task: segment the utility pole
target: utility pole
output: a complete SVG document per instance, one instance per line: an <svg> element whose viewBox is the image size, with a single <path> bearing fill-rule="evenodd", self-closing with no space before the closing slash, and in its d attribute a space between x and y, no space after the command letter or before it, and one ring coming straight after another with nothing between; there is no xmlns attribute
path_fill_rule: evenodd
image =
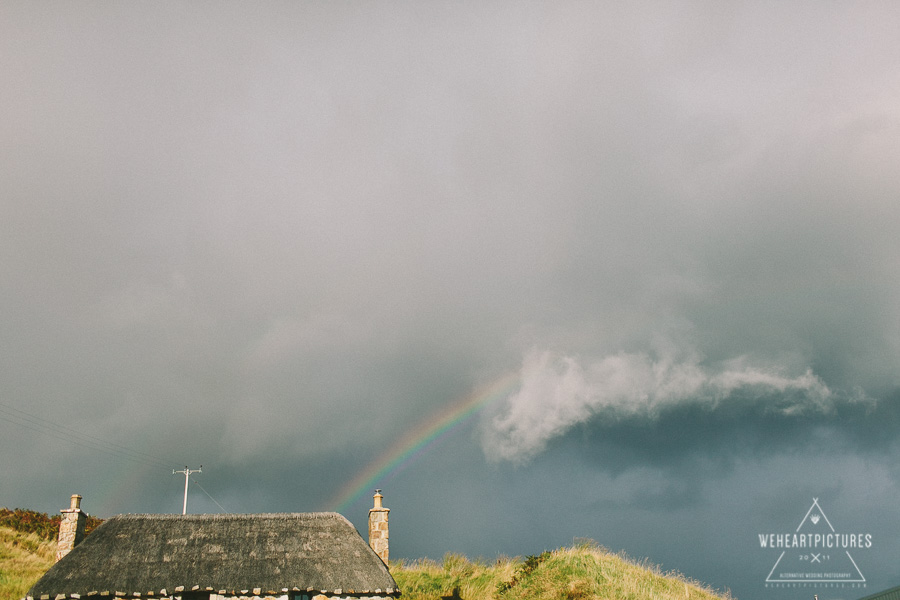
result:
<svg viewBox="0 0 900 600"><path fill-rule="evenodd" d="M202 465L197 470L192 470L185 466L185 469L180 471L173 470L173 475L177 473L183 473L185 476L184 500L183 507L183 515L187 514L186 513L187 502L188 486L189 478L190 474L194 473L198 473L202 472Z"/></svg>

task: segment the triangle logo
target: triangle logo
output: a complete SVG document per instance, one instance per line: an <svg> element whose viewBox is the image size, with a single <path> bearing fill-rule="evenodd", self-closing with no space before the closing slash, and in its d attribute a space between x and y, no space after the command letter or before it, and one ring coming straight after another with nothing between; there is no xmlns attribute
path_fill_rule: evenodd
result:
<svg viewBox="0 0 900 600"><path fill-rule="evenodd" d="M782 549L766 579L766 583L797 583L812 584L835 583L865 583L866 580L849 550L871 547L871 535L838 533L815 497L812 504L793 533L760 535L761 546Z"/></svg>

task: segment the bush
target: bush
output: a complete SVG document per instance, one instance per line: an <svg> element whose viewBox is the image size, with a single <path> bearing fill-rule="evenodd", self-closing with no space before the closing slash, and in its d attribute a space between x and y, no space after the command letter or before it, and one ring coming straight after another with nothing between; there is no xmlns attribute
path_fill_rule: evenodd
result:
<svg viewBox="0 0 900 600"><path fill-rule="evenodd" d="M5 526L22 533L33 533L42 539L50 541L56 540L62 516L58 515L50 516L45 513L24 509L17 508L12 510L0 507L0 526ZM86 535L103 522L100 518L86 516L85 531Z"/></svg>
<svg viewBox="0 0 900 600"><path fill-rule="evenodd" d="M551 556L550 551L545 551L538 555L531 555L527 556L522 565L519 566L511 580L502 582L497 587L498 594L502 594L518 584L520 580L526 578L537 569L540 564Z"/></svg>

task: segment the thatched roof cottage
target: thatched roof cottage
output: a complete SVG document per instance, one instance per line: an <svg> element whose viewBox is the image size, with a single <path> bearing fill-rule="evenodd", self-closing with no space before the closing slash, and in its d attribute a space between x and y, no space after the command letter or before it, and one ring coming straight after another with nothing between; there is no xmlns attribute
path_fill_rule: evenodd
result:
<svg viewBox="0 0 900 600"><path fill-rule="evenodd" d="M268 599L276 600L365 599L397 598L401 593L384 562L340 513L314 513L195 515L119 515L104 522L60 559L28 592L28 600L113 600L117 598L195 600ZM71 510L63 511L66 518L79 509L74 496ZM65 518L60 533L61 546L66 536Z"/></svg>

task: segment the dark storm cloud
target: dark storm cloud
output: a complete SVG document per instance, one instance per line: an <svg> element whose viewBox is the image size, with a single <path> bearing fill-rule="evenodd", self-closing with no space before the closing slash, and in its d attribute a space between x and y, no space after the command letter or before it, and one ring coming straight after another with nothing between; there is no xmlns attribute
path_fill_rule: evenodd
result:
<svg viewBox="0 0 900 600"><path fill-rule="evenodd" d="M846 452L877 457L886 449L898 450L897 422L900 417L900 400L895 394L874 404L866 402L844 404L826 412L808 412L788 416L771 408L784 400L780 397L733 398L729 404L714 408L697 404L676 406L662 411L657 418L651 419L631 417L614 424L592 423L574 437L574 444L596 458L598 466L617 473L639 465L650 465L683 473L692 468L693 461L703 458L724 469L731 470L736 459L751 457L762 459L769 456L808 450L825 444L834 453Z"/></svg>

